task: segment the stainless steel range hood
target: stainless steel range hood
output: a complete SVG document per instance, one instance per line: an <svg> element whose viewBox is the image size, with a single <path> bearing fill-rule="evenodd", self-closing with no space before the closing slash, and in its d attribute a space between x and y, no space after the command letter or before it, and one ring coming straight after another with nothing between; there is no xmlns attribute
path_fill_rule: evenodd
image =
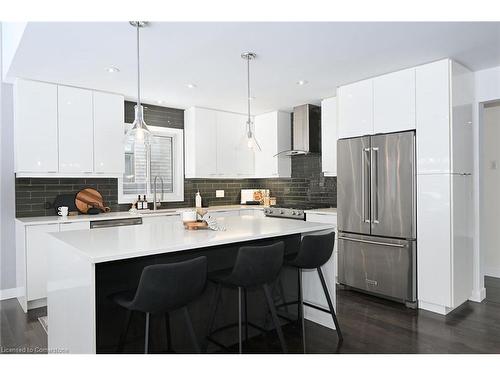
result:
<svg viewBox="0 0 500 375"><path fill-rule="evenodd" d="M283 151L274 156L287 157L298 155L303 155L311 153L319 153L321 150L321 107L309 104L305 104L294 108L293 115L293 136L292 149Z"/></svg>

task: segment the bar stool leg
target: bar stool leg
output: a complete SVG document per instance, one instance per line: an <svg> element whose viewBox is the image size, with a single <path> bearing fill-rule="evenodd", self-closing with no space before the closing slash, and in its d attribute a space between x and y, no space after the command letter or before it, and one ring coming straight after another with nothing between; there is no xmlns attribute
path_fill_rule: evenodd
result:
<svg viewBox="0 0 500 375"><path fill-rule="evenodd" d="M299 294L298 307L300 311L300 320L302 337L303 347L303 352L305 355L306 351L306 342L305 323L303 299L302 277L302 269L298 268L299 291Z"/></svg>
<svg viewBox="0 0 500 375"><path fill-rule="evenodd" d="M123 352L124 346L126 339L126 338L130 325L132 310L127 310L126 312L126 316L125 320L124 327L120 336L118 348L118 352Z"/></svg>
<svg viewBox="0 0 500 375"><path fill-rule="evenodd" d="M241 287L238 287L238 320L239 340L239 353L242 354L242 308Z"/></svg>
<svg viewBox="0 0 500 375"><path fill-rule="evenodd" d="M273 300L272 301L271 293L270 293L268 285L264 284L263 287L264 292L271 314L273 321L275 327L281 344L282 350L284 353L288 353L287 345L286 344L281 327L281 325L277 315Z"/></svg>
<svg viewBox="0 0 500 375"><path fill-rule="evenodd" d="M338 320L337 319L336 315L331 299L325 280L322 271L320 267L317 268L317 269L320 279L327 301L332 317L337 333L339 341L343 341L343 338Z"/></svg>
<svg viewBox="0 0 500 375"><path fill-rule="evenodd" d="M167 350L167 352L171 350L172 350L171 336L170 323L169 314L168 312L164 314L166 329Z"/></svg>
<svg viewBox="0 0 500 375"><path fill-rule="evenodd" d="M217 283L216 288L211 304L209 316L209 323L205 340L204 341L204 349L203 347L204 352L206 352L208 348L208 338L211 334L213 330L215 321L218 303L220 296L222 287L219 283L218 285Z"/></svg>
<svg viewBox="0 0 500 375"><path fill-rule="evenodd" d="M301 283L302 285L301 278L301 272L300 268L297 268L297 279L298 295L297 314L298 320L297 318L297 322L300 322L301 318L302 306L301 308L302 294L302 290Z"/></svg>
<svg viewBox="0 0 500 375"><path fill-rule="evenodd" d="M182 307L183 313L185 319L188 330L189 335L196 353L201 353L200 347L195 333L187 306Z"/></svg>
<svg viewBox="0 0 500 375"><path fill-rule="evenodd" d="M247 292L247 288L243 288L244 292L244 296L245 312L245 342L249 341L248 340L248 311Z"/></svg>
<svg viewBox="0 0 500 375"><path fill-rule="evenodd" d="M145 333L144 354L148 354L149 335L150 317L150 313L146 313Z"/></svg>

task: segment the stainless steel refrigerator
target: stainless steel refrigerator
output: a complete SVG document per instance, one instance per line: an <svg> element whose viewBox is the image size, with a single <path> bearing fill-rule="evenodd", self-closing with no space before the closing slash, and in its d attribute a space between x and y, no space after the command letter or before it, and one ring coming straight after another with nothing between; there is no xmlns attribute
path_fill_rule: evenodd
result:
<svg viewBox="0 0 500 375"><path fill-rule="evenodd" d="M338 173L337 178L337 201L339 238L338 243L338 253L339 283L376 295L407 303L411 307L416 301L416 183L415 160L415 133L411 131L360 137L339 140L337 150Z"/></svg>

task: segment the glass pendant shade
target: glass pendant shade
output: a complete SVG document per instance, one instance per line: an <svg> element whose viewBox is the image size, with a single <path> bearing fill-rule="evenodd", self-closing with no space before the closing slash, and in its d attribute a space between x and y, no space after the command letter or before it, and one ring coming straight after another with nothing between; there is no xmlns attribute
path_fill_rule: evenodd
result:
<svg viewBox="0 0 500 375"><path fill-rule="evenodd" d="M255 151L261 151L261 148L252 130L253 124L250 119L247 122L246 143L247 147L252 150Z"/></svg>
<svg viewBox="0 0 500 375"><path fill-rule="evenodd" d="M135 116L134 121L130 130L126 133L125 142L131 144L138 144L147 146L151 144L153 140L153 136L147 125L144 121L143 105L135 105Z"/></svg>

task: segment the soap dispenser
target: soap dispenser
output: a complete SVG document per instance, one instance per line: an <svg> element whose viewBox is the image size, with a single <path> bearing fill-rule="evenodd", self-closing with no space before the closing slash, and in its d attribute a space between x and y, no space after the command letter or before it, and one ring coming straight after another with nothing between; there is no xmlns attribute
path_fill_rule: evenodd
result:
<svg viewBox="0 0 500 375"><path fill-rule="evenodd" d="M195 196L195 206L197 209L202 207L202 198L200 194L199 190L198 190Z"/></svg>

